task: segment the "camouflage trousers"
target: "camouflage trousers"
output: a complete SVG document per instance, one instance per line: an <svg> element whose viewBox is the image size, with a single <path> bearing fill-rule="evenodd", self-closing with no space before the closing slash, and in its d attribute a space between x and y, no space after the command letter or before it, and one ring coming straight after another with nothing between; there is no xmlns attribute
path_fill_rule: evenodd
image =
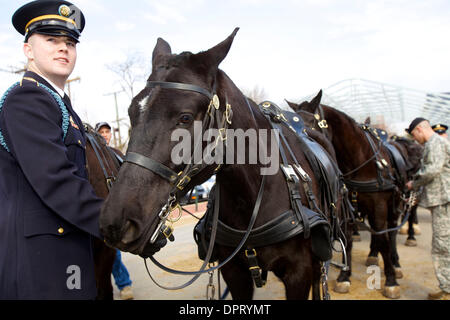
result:
<svg viewBox="0 0 450 320"><path fill-rule="evenodd" d="M438 280L440 289L450 294L450 202L446 204L430 208L432 215L432 252L431 252L433 264L436 276Z"/></svg>

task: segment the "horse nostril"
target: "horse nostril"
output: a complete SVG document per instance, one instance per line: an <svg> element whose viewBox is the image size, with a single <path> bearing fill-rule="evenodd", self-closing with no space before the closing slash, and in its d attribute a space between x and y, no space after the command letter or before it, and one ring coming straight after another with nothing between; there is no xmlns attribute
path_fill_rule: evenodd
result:
<svg viewBox="0 0 450 320"><path fill-rule="evenodd" d="M131 243L136 240L139 234L138 233L138 229L135 224L135 223L131 222L133 221L127 220L124 227L125 231L125 232L122 238L121 242L126 245Z"/></svg>

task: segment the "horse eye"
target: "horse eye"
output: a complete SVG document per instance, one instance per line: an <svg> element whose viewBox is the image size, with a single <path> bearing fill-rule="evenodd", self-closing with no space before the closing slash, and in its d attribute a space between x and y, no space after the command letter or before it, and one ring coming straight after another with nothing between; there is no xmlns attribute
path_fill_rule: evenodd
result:
<svg viewBox="0 0 450 320"><path fill-rule="evenodd" d="M184 114L182 115L181 115L179 119L178 124L188 124L192 122L193 118L193 116L189 114Z"/></svg>

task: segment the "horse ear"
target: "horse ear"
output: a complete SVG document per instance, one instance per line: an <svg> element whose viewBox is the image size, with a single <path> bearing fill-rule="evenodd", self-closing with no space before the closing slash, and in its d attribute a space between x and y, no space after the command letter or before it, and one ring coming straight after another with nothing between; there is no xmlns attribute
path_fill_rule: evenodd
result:
<svg viewBox="0 0 450 320"><path fill-rule="evenodd" d="M295 103L291 102L286 99L285 100L286 102L295 112L299 110L299 105Z"/></svg>
<svg viewBox="0 0 450 320"><path fill-rule="evenodd" d="M322 92L323 94L322 90L320 90L316 97L310 102L311 107L315 110L316 109L318 108L321 102L322 96Z"/></svg>
<svg viewBox="0 0 450 320"><path fill-rule="evenodd" d="M230 49L233 42L234 38L239 30L239 28L235 28L232 34L223 41L217 45L207 51L201 52L196 55L202 62L210 71L215 72L220 64L226 57Z"/></svg>
<svg viewBox="0 0 450 320"><path fill-rule="evenodd" d="M163 58L164 57L172 54L170 45L163 39L162 38L158 38L157 43L154 49L153 54L152 62L153 66L154 67L158 65L162 62Z"/></svg>
<svg viewBox="0 0 450 320"><path fill-rule="evenodd" d="M369 115L369 118L368 116L364 122L365 125L370 125L371 123L371 118Z"/></svg>
<svg viewBox="0 0 450 320"><path fill-rule="evenodd" d="M299 105L297 110L303 110L307 112L314 113L315 111L319 106L321 102L322 96L322 90L320 90L318 94L315 98L311 100L311 102L306 101L300 104Z"/></svg>

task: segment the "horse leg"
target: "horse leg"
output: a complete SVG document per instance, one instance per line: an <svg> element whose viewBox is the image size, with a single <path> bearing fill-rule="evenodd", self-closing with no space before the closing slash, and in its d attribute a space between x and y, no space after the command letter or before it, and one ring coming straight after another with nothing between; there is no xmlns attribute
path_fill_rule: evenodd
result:
<svg viewBox="0 0 450 320"><path fill-rule="evenodd" d="M320 299L320 279L321 273L320 262L314 259L313 258L312 253L304 243L302 243L295 248L295 254L292 253L288 254L288 259L280 259L273 271L277 277L278 276L285 286L286 298L288 300L307 300L313 283L315 283L315 287L313 287L313 299Z"/></svg>
<svg viewBox="0 0 450 320"><path fill-rule="evenodd" d="M396 230L388 233L388 237L390 245L391 252L391 256L392 264L394 265L396 278L399 279L403 278L403 275L399 261L399 257L397 249L397 237L398 231ZM388 214L388 229L395 229L397 226L398 217L399 218L403 212L404 207L399 205L397 209L393 206L389 206L392 208ZM400 199L395 199L398 201L394 201L394 205L400 203Z"/></svg>
<svg viewBox="0 0 450 320"><path fill-rule="evenodd" d="M396 280L395 270L394 266L392 262L391 253L391 248L389 240L387 234L376 236L376 241L379 246L380 252L382 256L384 264L384 271L386 279L385 283L385 287L383 293L386 297L390 298L395 299L400 297L400 293L399 286Z"/></svg>
<svg viewBox="0 0 450 320"><path fill-rule="evenodd" d="M414 234L415 236L415 234L413 226L414 222L416 218L415 216L416 214L417 207L413 207L411 210L410 217L409 215L408 222L408 238L406 239L413 239L415 240Z"/></svg>
<svg viewBox="0 0 450 320"><path fill-rule="evenodd" d="M352 226L353 230L352 235L353 241L358 242L362 241L361 240L361 236L359 232L359 230L356 224L355 224Z"/></svg>
<svg viewBox="0 0 450 320"><path fill-rule="evenodd" d="M228 263L221 268L222 275L227 285L233 299L234 300L251 300L253 297L254 289L253 280L247 265L240 259L236 257Z"/></svg>
<svg viewBox="0 0 450 320"><path fill-rule="evenodd" d="M340 273L337 279L336 284L334 291L340 293L348 293L350 290L351 280L350 282L352 259L352 247L353 245L352 228L347 228L346 237L347 241L346 242L346 247L345 247L347 258L347 262L343 255L342 259L342 263L348 262L347 263L348 270L341 269Z"/></svg>
<svg viewBox="0 0 450 320"><path fill-rule="evenodd" d="M373 234L371 234L370 249L370 251L368 257L366 261L366 266L376 265L377 266L379 265L379 261L378 256L379 251L376 245L376 242Z"/></svg>
<svg viewBox="0 0 450 320"><path fill-rule="evenodd" d="M93 239L94 262L94 266L97 289L97 300L113 300L113 289L111 281L111 277L112 269L114 261L116 254L116 249L111 248L106 246L103 242L97 239Z"/></svg>
<svg viewBox="0 0 450 320"><path fill-rule="evenodd" d="M395 276L395 270L392 261L390 240L389 239L388 234L384 233L379 235L373 235L373 245L376 250L381 253L384 264L384 271L386 279L383 294L384 295L389 298L396 299L400 297L400 289ZM369 220L370 224L374 230L378 231L386 229L389 214L388 209L388 203L385 201L378 201L373 211L373 215L369 215Z"/></svg>
<svg viewBox="0 0 450 320"><path fill-rule="evenodd" d="M409 219L408 220L408 235L407 239L405 243L406 246L414 247L417 246L417 242L415 237L415 233L414 224L418 222L417 219L417 205L412 207Z"/></svg>
<svg viewBox="0 0 450 320"><path fill-rule="evenodd" d="M389 239L391 250L391 259L395 269L396 278L399 279L403 278L403 275L399 261L399 257L397 249L397 240L396 242L397 235L397 231L391 231L393 232L389 232L388 237L389 235Z"/></svg>
<svg viewBox="0 0 450 320"><path fill-rule="evenodd" d="M311 267L307 267L302 264L298 266L293 268L285 273L284 277L281 279L284 284L286 292L286 300L307 300L309 295L310 290L313 282L315 280L320 284L320 266L317 267L319 271L314 272ZM316 283L316 287L313 291L313 298L317 299L320 294ZM319 275L319 280L316 280L317 276L317 272Z"/></svg>
<svg viewBox="0 0 450 320"><path fill-rule="evenodd" d="M321 274L322 276L320 262L316 261L314 261L313 270L312 290L312 300L321 300L320 285L321 287Z"/></svg>

